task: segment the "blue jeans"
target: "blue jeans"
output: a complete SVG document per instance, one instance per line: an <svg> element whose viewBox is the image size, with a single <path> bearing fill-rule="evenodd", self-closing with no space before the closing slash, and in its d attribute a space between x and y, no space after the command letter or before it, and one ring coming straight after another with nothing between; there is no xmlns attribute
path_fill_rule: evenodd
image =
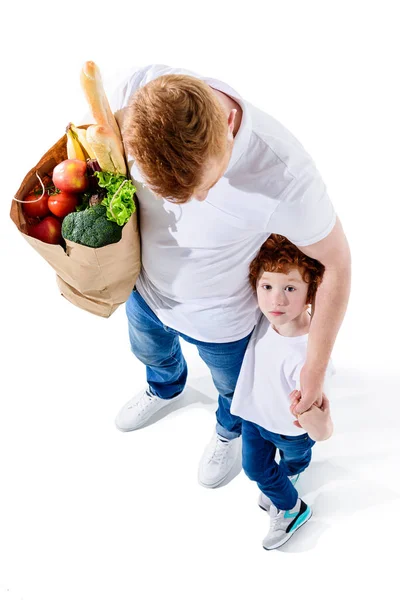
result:
<svg viewBox="0 0 400 600"><path fill-rule="evenodd" d="M260 489L279 510L288 510L294 507L298 498L298 492L287 477L298 474L305 470L310 463L312 454L311 448L316 443L306 434L301 434L297 436L289 436L273 433L253 423L246 421L242 421L242 463L245 473L251 480L255 481ZM275 457L277 448L281 457L279 464L275 461Z"/></svg>
<svg viewBox="0 0 400 600"><path fill-rule="evenodd" d="M198 341L164 325L149 307L135 288L126 303L131 348L136 357L146 366L146 375L151 393L163 399L170 399L182 392L186 382L188 370L186 361L182 353L179 336L188 342L196 345L200 356L210 369L214 384L219 394L218 401L216 432L227 439L233 439L241 435L242 419L229 413L234 391L247 345L251 334L238 341L225 343L211 343Z"/></svg>

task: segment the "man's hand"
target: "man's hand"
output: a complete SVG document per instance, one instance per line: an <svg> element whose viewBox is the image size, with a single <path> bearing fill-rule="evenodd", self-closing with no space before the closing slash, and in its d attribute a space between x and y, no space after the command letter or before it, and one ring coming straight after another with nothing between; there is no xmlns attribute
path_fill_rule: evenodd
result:
<svg viewBox="0 0 400 600"><path fill-rule="evenodd" d="M308 410L312 405L321 406L322 402L322 398L324 378L324 374L319 373L315 373L307 367L307 363L306 362L300 373L300 379L301 397L298 402L297 407L297 414L300 414Z"/></svg>

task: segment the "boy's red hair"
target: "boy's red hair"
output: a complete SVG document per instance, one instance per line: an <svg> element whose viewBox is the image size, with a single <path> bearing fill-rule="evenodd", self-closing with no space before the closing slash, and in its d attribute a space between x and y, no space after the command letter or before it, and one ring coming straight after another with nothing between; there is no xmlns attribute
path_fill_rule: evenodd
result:
<svg viewBox="0 0 400 600"><path fill-rule="evenodd" d="M294 268L298 269L303 279L308 285L307 303L313 304L317 289L322 280L325 268L318 260L309 257L302 252L284 236L277 234L272 234L261 247L257 255L250 264L249 271L249 278L252 288L256 290L258 281L264 271L271 272L287 273Z"/></svg>

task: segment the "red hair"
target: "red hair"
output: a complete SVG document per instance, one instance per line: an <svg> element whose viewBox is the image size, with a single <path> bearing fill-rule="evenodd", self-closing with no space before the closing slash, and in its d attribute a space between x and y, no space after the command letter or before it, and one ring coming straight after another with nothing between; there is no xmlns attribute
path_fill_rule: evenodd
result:
<svg viewBox="0 0 400 600"><path fill-rule="evenodd" d="M215 158L222 158L227 148L227 117L218 99L206 83L192 76L171 74L158 77L135 92L127 109L123 127L123 137L127 151L133 156L151 189L160 196L184 202L190 199L203 180L205 170L209 161Z"/></svg>
<svg viewBox="0 0 400 600"><path fill-rule="evenodd" d="M258 280L264 271L269 272L287 273L294 268L298 269L304 282L308 283L308 288L307 303L312 304L314 301L317 289L322 280L325 268L318 260L309 257L302 252L284 236L276 234L272 234L261 247L257 255L250 264L249 271L249 278L252 288L256 290Z"/></svg>

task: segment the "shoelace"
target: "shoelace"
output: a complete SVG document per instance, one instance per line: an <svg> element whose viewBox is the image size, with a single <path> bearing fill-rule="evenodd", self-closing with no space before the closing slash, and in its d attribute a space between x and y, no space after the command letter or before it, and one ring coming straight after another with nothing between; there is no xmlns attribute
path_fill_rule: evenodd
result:
<svg viewBox="0 0 400 600"><path fill-rule="evenodd" d="M270 531L273 532L277 527L279 520L280 511L278 511L277 514L270 517Z"/></svg>
<svg viewBox="0 0 400 600"><path fill-rule="evenodd" d="M156 400L156 398L150 395L148 395L146 391L142 394L142 396L135 402L134 406L138 407L139 413L143 411L145 407L147 407L151 404Z"/></svg>
<svg viewBox="0 0 400 600"><path fill-rule="evenodd" d="M223 442L217 438L216 444L214 448L209 452L208 460L214 460L219 463L223 464L226 460L227 456L227 451L229 446L229 442Z"/></svg>

